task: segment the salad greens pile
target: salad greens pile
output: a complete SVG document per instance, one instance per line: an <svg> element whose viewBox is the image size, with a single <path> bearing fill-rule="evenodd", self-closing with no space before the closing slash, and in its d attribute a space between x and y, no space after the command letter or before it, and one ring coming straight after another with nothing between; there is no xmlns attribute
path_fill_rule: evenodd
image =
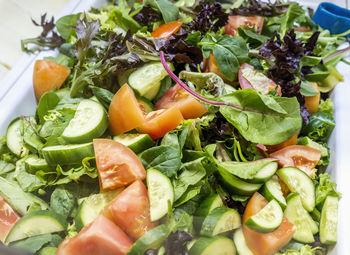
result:
<svg viewBox="0 0 350 255"><path fill-rule="evenodd" d="M115 94L134 71L162 60L166 77L156 82L159 90L144 102L152 108L176 82L204 104L208 111L201 116L184 120L175 128L145 148L135 151L145 169L155 169L168 178L173 188L174 200L167 213L160 221L170 230L168 236L156 247L151 247L143 254L196 254L198 236L209 235L201 228L204 218L210 213L203 202L218 196L219 205L236 210L239 214L239 222L255 190L262 192L269 179L258 179L260 170L272 165L276 166L271 176L276 172L278 159L269 157L272 148L298 134L297 144L321 152L312 179L315 204L313 211L304 211L317 226L313 241L305 243L296 237L275 254L296 255L326 254L329 243L324 243L317 233L328 197L340 198L336 185L325 172L329 164L330 152L327 143L335 126L333 102L329 95L336 84L343 79L335 67L350 50L336 50L345 40L345 34L332 35L315 24L307 10L298 4L278 1L273 4L255 0L241 1L155 0L134 1L118 0L86 12L64 16L55 22L42 15L40 23L33 20L34 25L44 28L39 37L22 40L22 49L28 53L56 49L59 54L45 59L67 67L72 71L60 89L45 93L40 99L34 116L19 116L8 127L16 125L16 140L20 147L14 150L8 135L0 138L0 195L21 215L29 215L34 212L48 210L64 220L66 226L63 232L30 236L8 244L36 254L55 254L56 248L67 237L74 237L81 231L76 221L83 199L99 192L99 175L94 153L87 152L82 156L53 165L47 163L45 148L52 146L71 146L63 134L77 114L79 105L87 98L91 98L108 110ZM242 87L242 67L245 62L263 77L261 82L271 81L276 85L265 94L258 91L252 83L249 87ZM155 38L152 32L168 22L181 21L181 27L164 38ZM257 23L239 22L237 17L261 17L263 24L262 30ZM306 101L320 94L321 98L316 111L310 111ZM114 138L106 126L102 133L92 138ZM239 191L230 184L237 181L248 186ZM236 28L236 35L227 34L227 28ZM40 162L40 166L32 166L31 161ZM224 234L231 239L233 230ZM289 204L284 199L284 208ZM318 90L313 85L316 81Z"/></svg>

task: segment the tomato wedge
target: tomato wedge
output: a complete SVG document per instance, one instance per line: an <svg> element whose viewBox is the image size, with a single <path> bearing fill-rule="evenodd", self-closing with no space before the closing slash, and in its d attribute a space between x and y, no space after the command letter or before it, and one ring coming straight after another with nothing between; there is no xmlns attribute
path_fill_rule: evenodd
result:
<svg viewBox="0 0 350 255"><path fill-rule="evenodd" d="M178 107L184 119L196 118L200 117L208 111L205 105L198 101L195 97L191 95L186 91L178 84L168 89L160 99L156 102L155 107L157 110L162 109L166 109L170 108L174 106Z"/></svg>
<svg viewBox="0 0 350 255"><path fill-rule="evenodd" d="M269 153L271 153L279 150L291 145L296 145L298 136L298 132L296 132L292 137L281 143L274 145L266 145L266 147Z"/></svg>
<svg viewBox="0 0 350 255"><path fill-rule="evenodd" d="M0 241L3 243L7 235L13 226L20 218L20 217L4 199L0 196Z"/></svg>
<svg viewBox="0 0 350 255"><path fill-rule="evenodd" d="M246 26L251 27L255 26L257 30L257 33L260 34L262 30L264 23L264 17L260 16L248 16L232 15L234 16L229 16L228 20L228 24L225 27L225 33L230 35L235 36L238 34L238 27L242 26Z"/></svg>
<svg viewBox="0 0 350 255"><path fill-rule="evenodd" d="M252 230L243 224L243 231L246 242L251 251L256 255L272 255L277 252L291 240L294 233L296 229L294 225L288 221L288 220L285 216L280 226L274 231L269 233L259 233ZM266 199L260 194L257 191L250 199L245 209L243 216L243 222L246 222L247 219L252 216L259 212L268 203Z"/></svg>
<svg viewBox="0 0 350 255"><path fill-rule="evenodd" d="M309 111L310 113L314 113L318 111L319 104L320 98L320 91L319 91L317 83L310 82L312 83L310 83L317 92L319 93L313 96L305 96L305 106Z"/></svg>
<svg viewBox="0 0 350 255"><path fill-rule="evenodd" d="M132 242L126 234L115 224L110 220L103 215L99 215L91 224L83 228L78 235L70 239L67 239L59 245L56 255L82 255L80 254L89 255L123 255L127 253L131 246Z"/></svg>
<svg viewBox="0 0 350 255"><path fill-rule="evenodd" d="M137 100L133 91L127 84L124 84L117 92L114 96L111 103L109 107L109 127L112 134L117 135L131 130L141 125L144 121L144 116L142 111Z"/></svg>
<svg viewBox="0 0 350 255"><path fill-rule="evenodd" d="M151 36L154 38L168 39L171 35L177 32L181 27L183 23L182 21L174 21L167 23L163 24L151 33Z"/></svg>
<svg viewBox="0 0 350 255"><path fill-rule="evenodd" d="M96 162L98 170L101 191L111 190L119 187L126 186L132 183L136 180L143 180L146 176L146 172L141 162L135 153L130 149L124 145L120 143L113 140L107 139L94 139L93 142L95 154Z"/></svg>
<svg viewBox="0 0 350 255"><path fill-rule="evenodd" d="M163 109L151 112L146 115L144 123L138 128L142 133L146 133L150 135L152 139L157 139L162 137L168 132L176 128L180 123L184 119L178 107L174 106L168 109Z"/></svg>
<svg viewBox="0 0 350 255"><path fill-rule="evenodd" d="M223 74L220 70L217 64L215 57L214 58L213 53L211 53L209 58L205 58L204 61L204 71L207 72L211 72L216 74L222 78L226 83L227 81Z"/></svg>
<svg viewBox="0 0 350 255"><path fill-rule="evenodd" d="M122 228L129 236L135 240L137 239L157 225L156 223L151 223L150 218L150 205L147 190L145 186L139 179L129 186L123 191L105 207L102 213L113 220L116 224Z"/></svg>
<svg viewBox="0 0 350 255"><path fill-rule="evenodd" d="M33 78L33 82L34 92L37 100L39 100L44 93L56 89L60 88L64 82L70 74L71 70L67 67L51 61L47 60L36 60L34 67Z"/></svg>
<svg viewBox="0 0 350 255"><path fill-rule="evenodd" d="M271 154L270 155L271 157L279 159L279 166L284 167L291 166L296 167L303 171L312 178L315 172L315 167L320 159L321 157L321 152L318 150L307 146L301 145L292 145L286 147Z"/></svg>
<svg viewBox="0 0 350 255"><path fill-rule="evenodd" d="M266 95L270 92L268 91L273 91L276 87L277 86L275 82L274 81L270 79L262 73L258 71L252 66L246 63L243 63L240 67L238 74L238 78L239 80L240 86L242 89L251 88L262 93ZM279 85L276 93L281 96L281 89Z"/></svg>

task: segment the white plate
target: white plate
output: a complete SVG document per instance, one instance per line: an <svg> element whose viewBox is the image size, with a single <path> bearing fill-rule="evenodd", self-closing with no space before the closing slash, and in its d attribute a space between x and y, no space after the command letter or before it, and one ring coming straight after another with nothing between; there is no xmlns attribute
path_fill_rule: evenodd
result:
<svg viewBox="0 0 350 255"><path fill-rule="evenodd" d="M350 67L340 62L337 68L344 77L344 82L338 84L333 94L335 106L335 117L337 124L329 142L332 154L331 159L331 163L328 170L332 177L338 184L338 191L343 194L339 207L338 242L335 248L331 253L333 255L345 255L350 254L350 241L349 243L350 232L350 139ZM11 77L6 84L2 83L0 87L0 135L4 135L11 120L20 115L32 115L35 113L36 103L32 86L32 76L34 60L41 59L45 56L54 55L54 52L44 52L35 56L31 56L25 66L17 67L9 73ZM105 0L81 0L74 8L70 8L70 11L62 14L61 16L70 13L74 13L87 10L92 6L99 7Z"/></svg>

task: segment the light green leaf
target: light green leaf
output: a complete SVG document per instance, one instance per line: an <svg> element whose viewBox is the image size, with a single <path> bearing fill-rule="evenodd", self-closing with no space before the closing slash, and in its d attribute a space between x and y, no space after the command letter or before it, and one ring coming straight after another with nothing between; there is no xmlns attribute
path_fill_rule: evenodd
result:
<svg viewBox="0 0 350 255"><path fill-rule="evenodd" d="M304 96L314 96L320 93L310 84L310 83L306 81L302 81L301 84L300 89L300 93Z"/></svg>

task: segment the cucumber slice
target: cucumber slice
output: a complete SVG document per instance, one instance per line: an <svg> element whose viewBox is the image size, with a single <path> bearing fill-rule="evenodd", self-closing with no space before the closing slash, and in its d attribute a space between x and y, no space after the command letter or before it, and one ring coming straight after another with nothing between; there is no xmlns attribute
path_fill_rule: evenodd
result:
<svg viewBox="0 0 350 255"><path fill-rule="evenodd" d="M148 195L150 203L150 217L152 222L157 221L168 213L168 207L171 207L174 201L174 192L172 184L169 178L157 170L152 168L147 170L147 179Z"/></svg>
<svg viewBox="0 0 350 255"><path fill-rule="evenodd" d="M261 193L268 201L274 200L273 199L277 201L283 210L286 208L286 201L283 195L281 187L277 176L273 176L271 179L266 182L262 188Z"/></svg>
<svg viewBox="0 0 350 255"><path fill-rule="evenodd" d="M291 167L285 167L277 171L277 174L281 179L288 187L292 192L296 192L300 194L301 200L304 207L307 211L312 212L315 207L315 188L312 179L305 173L297 168Z"/></svg>
<svg viewBox="0 0 350 255"><path fill-rule="evenodd" d="M218 171L220 175L220 179L223 185L232 192L241 195L250 195L259 190L262 185L263 184L255 184L246 182L238 178L224 169L218 167Z"/></svg>
<svg viewBox="0 0 350 255"><path fill-rule="evenodd" d="M86 157L93 157L94 155L93 145L91 141L90 143L79 144L67 145L60 145L44 147L42 151L43 156L49 165L58 165L56 164L65 165L70 165L81 164L81 161Z"/></svg>
<svg viewBox="0 0 350 255"><path fill-rule="evenodd" d="M326 199L324 204L322 208L320 224L320 241L325 244L332 245L336 244L337 240L337 234L338 212L338 198L333 196L328 196Z"/></svg>
<svg viewBox="0 0 350 255"><path fill-rule="evenodd" d="M113 140L118 142L128 147L132 150L137 154L153 146L154 142L151 137L147 134L122 134L113 137Z"/></svg>
<svg viewBox="0 0 350 255"><path fill-rule="evenodd" d="M45 234L64 231L67 226L67 222L59 215L51 211L36 211L26 215L19 219L9 232L5 240L6 245L11 242L24 239L30 237Z"/></svg>
<svg viewBox="0 0 350 255"><path fill-rule="evenodd" d="M226 237L220 236L214 236L216 237L208 238L204 237L198 238L189 251L189 255L214 255L212 254L219 255L235 255L236 253L236 249L234 244L232 240Z"/></svg>
<svg viewBox="0 0 350 255"><path fill-rule="evenodd" d="M131 73L128 79L128 84L136 91L138 95L146 98L149 100L153 100L157 94L160 88L161 84L161 80L167 76L168 74L164 68L161 62L154 62L143 66L135 71ZM172 67L172 65L168 63L168 65Z"/></svg>
<svg viewBox="0 0 350 255"><path fill-rule="evenodd" d="M45 159L39 158L39 157L35 155L31 155L25 160L25 164L26 168L29 173L35 174L38 170L49 171L51 170L51 168L47 163Z"/></svg>
<svg viewBox="0 0 350 255"><path fill-rule="evenodd" d="M234 232L233 240L237 250L237 253L240 255L254 255L254 254L249 248L247 245L242 229L241 227Z"/></svg>
<svg viewBox="0 0 350 255"><path fill-rule="evenodd" d="M142 236L132 245L127 254L130 255L135 255L144 254L146 250L151 249L158 249L162 244L165 239L169 236L170 232L170 230L163 224L162 224L151 230L146 233Z"/></svg>
<svg viewBox="0 0 350 255"><path fill-rule="evenodd" d="M104 108L100 103L90 99L85 99L80 102L78 106L73 119L69 123L67 127L63 130L62 136L65 140L71 143L83 143L92 141L93 138L97 138L101 136L106 130L108 126L108 120L107 115Z"/></svg>
<svg viewBox="0 0 350 255"><path fill-rule="evenodd" d="M272 177L275 173L278 167L278 162L271 162L260 170L259 171L252 180L246 180L253 183L264 183Z"/></svg>
<svg viewBox="0 0 350 255"><path fill-rule="evenodd" d="M152 111L154 111L154 107L151 101L144 97L139 96L138 95L137 100L143 112L148 113Z"/></svg>
<svg viewBox="0 0 350 255"><path fill-rule="evenodd" d="M11 152L20 157L22 157L28 154L29 152L28 147L27 149L24 145L23 138L23 123L22 119L18 118L17 118L11 122L8 128L6 136L6 140L7 146Z"/></svg>
<svg viewBox="0 0 350 255"><path fill-rule="evenodd" d="M200 234L204 236L214 236L231 230L236 229L241 226L241 218L239 214L235 209L223 207L220 207L216 208L206 216L203 222Z"/></svg>
<svg viewBox="0 0 350 255"><path fill-rule="evenodd" d="M300 242L307 243L311 243L315 241L314 239L313 232L318 229L317 224L313 221L311 217L305 209L302 204L301 200L301 196L297 193L291 193L287 198L287 206L284 212L284 216L293 224L296 226L296 230L293 236L294 239Z"/></svg>
<svg viewBox="0 0 350 255"><path fill-rule="evenodd" d="M283 212L280 206L276 200L271 200L265 207L256 214L249 218L248 219L245 223L245 225L249 227L251 229L258 232L265 233L271 232L278 228L281 224L283 219Z"/></svg>
<svg viewBox="0 0 350 255"><path fill-rule="evenodd" d="M123 189L118 189L112 191L96 194L90 195L89 197L83 198L78 209L77 214L75 218L75 222L77 230L79 231L85 226L89 224L94 220L96 219L98 215L106 205L118 195Z"/></svg>

